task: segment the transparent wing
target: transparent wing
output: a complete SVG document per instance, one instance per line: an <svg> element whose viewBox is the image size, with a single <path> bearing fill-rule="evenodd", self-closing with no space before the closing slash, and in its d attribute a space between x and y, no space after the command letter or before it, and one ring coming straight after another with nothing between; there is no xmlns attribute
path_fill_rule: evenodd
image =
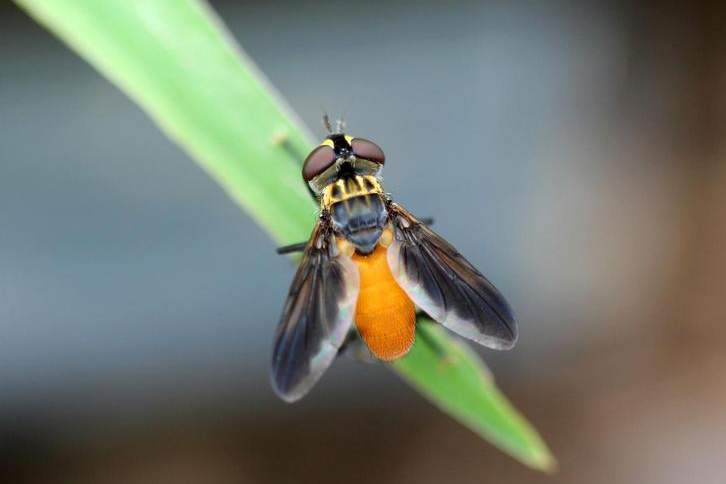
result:
<svg viewBox="0 0 726 484"><path fill-rule="evenodd" d="M394 228L394 239L388 251L388 262L394 278L414 302L432 318L457 334L488 347L496 349L510 349L517 341L517 326L511 308L499 291L451 245L398 205L392 205L391 218Z"/></svg>
<svg viewBox="0 0 726 484"><path fill-rule="evenodd" d="M359 276L357 268L351 258L339 252L333 243L334 239L326 224L320 222L314 230L290 288L277 331L273 352L272 369L272 383L277 394L286 401L294 401L302 397L316 382L334 359L352 324L359 288Z"/></svg>

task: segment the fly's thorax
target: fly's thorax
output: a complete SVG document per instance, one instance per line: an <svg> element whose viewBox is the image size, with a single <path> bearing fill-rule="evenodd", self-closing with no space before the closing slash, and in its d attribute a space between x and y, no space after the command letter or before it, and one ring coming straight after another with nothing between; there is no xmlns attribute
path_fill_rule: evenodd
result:
<svg viewBox="0 0 726 484"><path fill-rule="evenodd" d="M375 194L382 195L383 191L379 181L376 177L365 175L352 175L339 178L325 187L321 195L321 204L323 209L330 209L333 204L347 200L355 197Z"/></svg>
<svg viewBox="0 0 726 484"><path fill-rule="evenodd" d="M379 182L373 177L357 175L343 178L331 184L324 190L322 200L323 208L329 212L335 232L355 246L357 252L367 254L374 250L380 239L388 221L388 215Z"/></svg>

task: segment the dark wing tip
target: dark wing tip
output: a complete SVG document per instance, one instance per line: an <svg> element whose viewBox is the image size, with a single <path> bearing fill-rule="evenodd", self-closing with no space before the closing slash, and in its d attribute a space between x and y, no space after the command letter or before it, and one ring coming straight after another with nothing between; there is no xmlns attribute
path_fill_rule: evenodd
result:
<svg viewBox="0 0 726 484"><path fill-rule="evenodd" d="M279 349L277 346L273 352L272 367L270 373L270 383L276 395L287 403L292 403L300 399L310 390L310 386L304 385L304 376L291 370L291 364L284 356L290 357L289 353L288 355L279 353ZM293 364L292 368L297 368Z"/></svg>
<svg viewBox="0 0 726 484"><path fill-rule="evenodd" d="M299 363L294 362L294 355L281 349L278 341L273 351L272 366L270 374L270 383L276 395L286 402L291 403L301 399L310 389L310 385L304 385L305 373Z"/></svg>
<svg viewBox="0 0 726 484"><path fill-rule="evenodd" d="M491 349L500 350L508 350L514 347L518 339L518 332L516 324L514 320L508 321L498 320L494 326L489 320L486 325L490 331L472 332L468 331L464 332L457 332L461 335ZM448 327L456 332L456 328ZM494 331L490 330L496 327Z"/></svg>
<svg viewBox="0 0 726 484"><path fill-rule="evenodd" d="M514 330L510 336L500 337L492 337L480 343L490 348L498 350L508 350L513 348L518 340L518 334L515 326Z"/></svg>
<svg viewBox="0 0 726 484"><path fill-rule="evenodd" d="M496 335L497 346L492 346L492 348L502 350L508 350L514 347L518 340L519 334L518 327L515 316L511 308L505 299L497 292L501 299L501 303L495 312L499 318L499 324L502 328L502 334Z"/></svg>
<svg viewBox="0 0 726 484"><path fill-rule="evenodd" d="M287 403L293 403L301 399L308 391L302 391L294 386L285 385L281 380L280 382L273 369L270 380L271 380L271 385L276 395L281 399Z"/></svg>

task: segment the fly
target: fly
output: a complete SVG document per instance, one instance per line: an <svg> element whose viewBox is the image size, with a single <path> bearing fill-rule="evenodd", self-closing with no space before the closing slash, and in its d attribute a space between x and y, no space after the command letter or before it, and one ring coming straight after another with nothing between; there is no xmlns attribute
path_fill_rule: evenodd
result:
<svg viewBox="0 0 726 484"><path fill-rule="evenodd" d="M452 246L430 229L423 219L418 219L392 200L382 189L380 174L386 160L382 148L368 140L335 131L306 157L302 171L302 178L320 206L320 217L307 242L281 248L278 252L304 251L302 259L289 291L276 334L272 364L272 383L277 394L286 401L296 401L310 390L345 345L352 340L359 342L378 360L390 361L403 357L413 347L416 331L416 306L432 319L457 334L492 349L510 349L517 341L517 328L512 310L498 290Z"/></svg>

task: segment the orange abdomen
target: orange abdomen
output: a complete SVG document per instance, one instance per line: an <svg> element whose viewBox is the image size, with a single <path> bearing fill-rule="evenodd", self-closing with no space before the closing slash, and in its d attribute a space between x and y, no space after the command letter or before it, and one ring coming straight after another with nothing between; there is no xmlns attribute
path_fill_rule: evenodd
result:
<svg viewBox="0 0 726 484"><path fill-rule="evenodd" d="M357 254L352 255L360 274L360 287L355 316L356 325L362 338L371 352L381 360L389 361L404 356L415 342L415 311L414 304L393 278L387 262L387 249L379 244L373 252L366 256Z"/></svg>

